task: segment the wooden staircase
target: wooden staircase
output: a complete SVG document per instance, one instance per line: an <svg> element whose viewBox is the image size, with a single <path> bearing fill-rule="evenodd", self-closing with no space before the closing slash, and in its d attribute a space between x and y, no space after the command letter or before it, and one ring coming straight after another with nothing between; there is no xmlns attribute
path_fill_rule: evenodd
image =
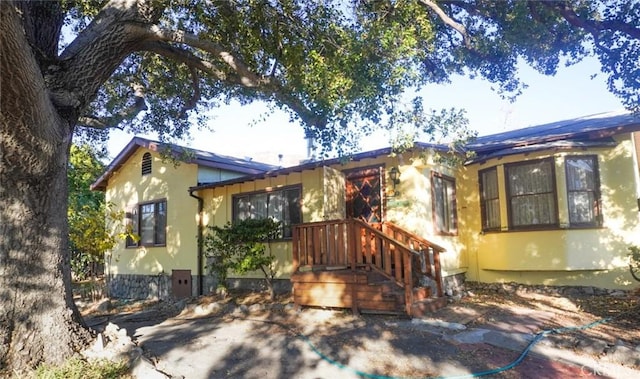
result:
<svg viewBox="0 0 640 379"><path fill-rule="evenodd" d="M345 308L354 308L358 311L376 311L396 313L404 313L403 304L404 293L396 284L388 280L382 281L374 281L375 274L364 270L353 271L346 269L341 270L298 272L292 278L295 305L300 305Z"/></svg>
<svg viewBox="0 0 640 379"><path fill-rule="evenodd" d="M295 226L293 236L293 252L294 272L291 277L293 288L294 301L297 306L313 306L350 308L356 313L361 311L406 314L416 318L446 305L443 294L439 255L444 249L391 223L384 223L373 226L354 219L303 224ZM430 282L432 286L420 286L424 281Z"/></svg>

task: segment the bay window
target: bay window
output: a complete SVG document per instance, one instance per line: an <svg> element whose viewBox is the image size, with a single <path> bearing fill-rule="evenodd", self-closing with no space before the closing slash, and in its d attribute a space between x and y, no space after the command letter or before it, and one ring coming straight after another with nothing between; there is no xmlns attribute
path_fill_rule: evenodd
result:
<svg viewBox="0 0 640 379"><path fill-rule="evenodd" d="M602 208L598 159L597 155L569 155L564 158L564 169L565 183L564 188L558 188L555 171L555 157L499 165L479 171L479 184L482 231L489 231L535 229L549 229L563 227L575 228L602 227ZM501 185L505 186L506 202L508 217L508 225L501 225L500 216L501 202L499 191ZM559 220L558 203L558 190L566 200L560 203L566 207L566 216ZM498 178L498 170L504 169L504 184Z"/></svg>
<svg viewBox="0 0 640 379"><path fill-rule="evenodd" d="M556 202L557 196L554 166L554 162L552 158L537 160L504 165L507 195L507 206L509 217L509 226L514 229L554 227L558 226L558 219Z"/></svg>
<svg viewBox="0 0 640 379"><path fill-rule="evenodd" d="M599 226L601 222L600 199L598 167L597 156L570 156L565 158L565 165L567 189L569 221L570 225L575 227L586 226Z"/></svg>

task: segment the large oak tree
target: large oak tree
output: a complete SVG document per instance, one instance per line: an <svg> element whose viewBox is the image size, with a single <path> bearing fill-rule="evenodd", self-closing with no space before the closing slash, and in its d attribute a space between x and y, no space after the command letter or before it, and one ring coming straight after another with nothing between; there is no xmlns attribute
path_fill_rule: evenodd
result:
<svg viewBox="0 0 640 379"><path fill-rule="evenodd" d="M413 119L399 116L403 91L429 83L446 81L453 72L486 78L507 95L517 94L522 88L515 69L521 60L546 74L553 74L561 62L573 63L589 55L598 56L611 91L632 108L639 104L640 4L634 0L515 1L451 0L324 1L304 0L153 0L16 1L4 0L0 2L0 232L0 369L22 370L44 362L57 363L84 346L90 337L73 303L70 286L67 211L67 164L72 136L81 134L85 138L105 138L105 131L117 126L133 132L156 131L164 136L183 137L201 111L234 99L246 103L259 99L287 111L304 126L306 133L329 147L334 140L345 141L356 132ZM421 111L420 98L412 104Z"/></svg>

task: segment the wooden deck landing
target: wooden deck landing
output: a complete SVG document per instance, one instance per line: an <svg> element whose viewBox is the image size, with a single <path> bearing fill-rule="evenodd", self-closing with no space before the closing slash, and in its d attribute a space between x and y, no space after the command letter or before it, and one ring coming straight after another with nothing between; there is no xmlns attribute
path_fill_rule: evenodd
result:
<svg viewBox="0 0 640 379"><path fill-rule="evenodd" d="M404 293L401 288L389 280L375 281L377 277L374 273L363 270L354 271L344 270L298 272L292 275L291 280L293 284L293 294L295 304L303 306L317 306L355 309L361 311L404 313Z"/></svg>
<svg viewBox="0 0 640 379"><path fill-rule="evenodd" d="M312 306L350 308L356 313L363 311L406 314L410 316L419 316L446 304L443 294L439 254L445 249L433 243L406 231L391 223L384 223L375 227L355 219L300 224L295 226L293 232L293 272L291 276L294 300L296 306Z"/></svg>

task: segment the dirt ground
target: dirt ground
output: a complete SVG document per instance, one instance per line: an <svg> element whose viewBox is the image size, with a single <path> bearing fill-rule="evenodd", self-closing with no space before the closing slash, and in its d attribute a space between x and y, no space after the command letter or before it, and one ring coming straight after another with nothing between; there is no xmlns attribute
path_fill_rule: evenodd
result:
<svg viewBox="0 0 640 379"><path fill-rule="evenodd" d="M158 367L176 368L170 357L171 344L167 340L167 333L158 338L150 328L161 324L165 331L183 323L204 322L217 328L250 317L262 335L283 337L310 336L314 347L329 359L373 373L378 377L418 377L441 376L459 372L447 366L463 366L470 372L480 372L507 365L519 356L517 349L502 348L482 343L462 344L451 339L458 331L455 326L463 325L468 330L491 330L532 335L541 331L593 324L590 328L563 329L563 333L551 335L547 338L553 346L598 362L602 357L602 351L588 346L610 347L623 344L632 348L640 347L640 296L636 293L620 296L557 296L530 291L523 293L502 293L472 288L469 295L451 303L426 320L454 326L454 328L418 328L409 319L394 315L353 315L347 310L329 310L306 308L297 313L291 306L291 295L281 295L273 302L264 293L246 292L232 292L227 297L203 296L179 305L155 301L118 303L109 311L97 312L94 304L85 304L82 310L88 324L99 330L107 322L113 322L128 330L130 335L139 338L142 347ZM545 378L595 376L583 367L542 356L531 355L514 369L492 376L502 378ZM206 377L271 377L252 372L251 356L243 358L224 356L221 368L212 362ZM300 366L297 371L283 371L274 377L303 377L304 370ZM256 346L239 344L236 355ZM188 324L190 329L205 327L198 324ZM315 372L309 377L326 377ZM282 359L292 352L284 351Z"/></svg>
<svg viewBox="0 0 640 379"><path fill-rule="evenodd" d="M484 325L513 330L536 333L541 330L527 330L526 322L520 325L510 325L513 320L523 321L523 317L517 317L517 310L522 309L535 310L546 316L538 326L543 330L576 326L583 326L604 319L610 319L596 327L579 330L571 334L602 340L612 344L623 341L634 346L640 345L640 291L631 292L626 296L615 297L608 295L553 295L537 293L533 291L511 294L497 293L485 290L474 289L470 291L476 296L466 297L437 312L434 316L454 320L468 321L464 316L469 313L479 316L464 324L470 327ZM536 325L539 323L533 322L528 325Z"/></svg>

